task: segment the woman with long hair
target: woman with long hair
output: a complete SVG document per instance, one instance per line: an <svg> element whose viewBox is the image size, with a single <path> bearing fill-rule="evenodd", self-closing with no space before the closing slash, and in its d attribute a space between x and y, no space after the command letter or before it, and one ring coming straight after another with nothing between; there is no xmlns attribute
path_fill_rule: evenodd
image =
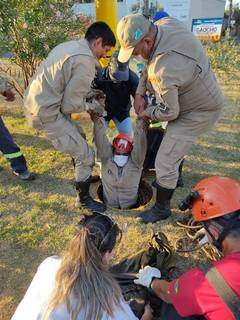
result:
<svg viewBox="0 0 240 320"><path fill-rule="evenodd" d="M96 213L90 215L84 215L78 225L78 229L62 258L54 256L46 259L40 266L24 298L18 307L12 319L13 320L27 319L28 320L126 320L133 320L137 319L126 302L125 303L119 285L108 270L108 265L113 255L113 250L118 238L121 238L121 231L115 222L107 216ZM152 319L151 309L147 306L141 320L148 320Z"/></svg>

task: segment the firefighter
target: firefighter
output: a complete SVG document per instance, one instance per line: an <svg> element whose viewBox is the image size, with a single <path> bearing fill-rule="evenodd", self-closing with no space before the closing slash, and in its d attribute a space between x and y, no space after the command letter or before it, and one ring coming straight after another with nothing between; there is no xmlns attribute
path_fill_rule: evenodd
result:
<svg viewBox="0 0 240 320"><path fill-rule="evenodd" d="M108 66L102 69L99 69L97 73L97 77L95 81L96 88L102 90L106 95L106 109L107 115L104 117L107 125L108 125L109 121L113 120L120 134L121 133L125 133L132 136L132 123L130 115L130 110L132 106L131 101L131 97L135 98L135 95L139 80L137 75L129 68L128 62L123 64L118 61L117 58L118 52L115 52L111 58Z"/></svg>
<svg viewBox="0 0 240 320"><path fill-rule="evenodd" d="M13 139L10 133L6 127L1 116L0 117L0 150L8 161L9 161L14 175L25 181L30 181L35 179L35 176L31 173L30 173L28 169L26 160L20 149L16 144ZM12 92L12 87L7 80L0 76L0 94L4 96L6 101L10 102L15 100L15 95L13 91Z"/></svg>
<svg viewBox="0 0 240 320"><path fill-rule="evenodd" d="M140 221L145 223L158 221L167 218L171 215L170 202L177 184L179 173L179 165L200 134L202 134L211 129L218 119L222 108L224 99L215 77L211 69L203 48L201 44L191 32L187 30L184 24L173 18L167 17L159 20L154 24L141 14L133 14L122 18L118 24L117 33L121 47L118 58L120 62L124 63L133 55L146 60L146 68L141 76L135 98L134 107L140 118L145 118L157 121L169 121L155 161L156 177L155 186L157 190L156 203L151 209L139 214ZM154 94L157 102L146 107L144 97L146 89Z"/></svg>
<svg viewBox="0 0 240 320"><path fill-rule="evenodd" d="M203 319L216 320L222 319L235 320L240 319L240 208L240 182L226 177L221 177L215 176L200 181L195 187L188 200L188 207L191 207L192 214L195 220L202 223L210 243L217 247L224 257L221 260L212 262L206 266L197 267L185 273L179 278L169 282L160 279L162 274L158 269L148 266L141 270L137 276L138 278L135 283L151 288L156 294L160 298L167 303L173 305L164 305L163 310L164 315L162 319L194 319L196 317L184 318L190 316L203 316Z"/></svg>
<svg viewBox="0 0 240 320"><path fill-rule="evenodd" d="M101 161L102 184L103 188L103 199L106 204L114 208L125 209L133 208L137 204L139 186L142 170L147 148L147 139L146 135L147 125L143 120L137 120L136 127L133 140L129 135L122 133L117 135L113 140L112 145L108 140L106 133L106 129L103 122L104 120L93 115L92 119L94 122L94 139L97 149L97 154Z"/></svg>
<svg viewBox="0 0 240 320"><path fill-rule="evenodd" d="M89 147L83 135L81 128L70 119L71 113L78 113L93 110L101 115L104 110L105 103L103 93L97 90L92 90L91 86L95 76L96 69L99 65L98 59L105 57L107 53L116 43L115 37L108 25L103 22L95 22L88 28L84 39L70 41L60 44L51 51L46 59L40 66L31 80L24 96L24 105L26 117L34 128L44 133L56 149L69 154L74 159L76 188L77 193L76 206L82 205L91 210L102 212L106 210L104 204L94 201L89 192L92 168L94 164L94 156L93 152Z"/></svg>

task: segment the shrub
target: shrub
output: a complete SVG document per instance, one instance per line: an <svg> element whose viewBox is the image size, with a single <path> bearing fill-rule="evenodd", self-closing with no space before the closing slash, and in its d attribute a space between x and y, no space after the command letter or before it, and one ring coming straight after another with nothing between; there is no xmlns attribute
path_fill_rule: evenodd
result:
<svg viewBox="0 0 240 320"><path fill-rule="evenodd" d="M82 15L78 16L73 14L72 7L74 1L70 0L0 0L0 36L1 46L7 51L12 53L13 57L11 59L15 65L20 68L22 75L23 82L19 82L11 76L11 68L1 66L0 71L6 73L10 76L10 81L21 96L22 96L24 89L28 86L29 80L33 75L37 66L47 55L51 49L60 43L82 35L85 31L87 26L91 23L91 19Z"/></svg>
<svg viewBox="0 0 240 320"><path fill-rule="evenodd" d="M240 46L238 45L233 41L225 40L226 41L215 42L217 43L205 44L205 46L209 59L210 59L211 65L215 72L222 74L224 73L228 76L233 77L237 77L239 76L240 66Z"/></svg>

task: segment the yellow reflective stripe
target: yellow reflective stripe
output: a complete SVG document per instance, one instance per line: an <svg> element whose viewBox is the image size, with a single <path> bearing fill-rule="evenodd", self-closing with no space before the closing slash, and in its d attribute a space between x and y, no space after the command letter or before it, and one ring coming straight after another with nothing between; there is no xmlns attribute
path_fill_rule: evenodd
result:
<svg viewBox="0 0 240 320"><path fill-rule="evenodd" d="M21 151L17 152L9 154L4 154L4 156L8 159L13 159L19 157L23 155Z"/></svg>

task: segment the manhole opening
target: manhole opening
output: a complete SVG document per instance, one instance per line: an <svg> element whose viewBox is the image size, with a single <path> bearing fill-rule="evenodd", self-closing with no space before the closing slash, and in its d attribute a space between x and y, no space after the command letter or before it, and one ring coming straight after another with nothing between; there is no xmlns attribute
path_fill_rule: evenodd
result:
<svg viewBox="0 0 240 320"><path fill-rule="evenodd" d="M153 192L152 188L146 181L142 180L141 179L139 186L138 194L138 198L137 202L135 206L126 210L136 209L142 206L146 206L151 200L153 196ZM103 193L103 188L102 184L100 184L97 190L97 195L101 202L104 202Z"/></svg>

